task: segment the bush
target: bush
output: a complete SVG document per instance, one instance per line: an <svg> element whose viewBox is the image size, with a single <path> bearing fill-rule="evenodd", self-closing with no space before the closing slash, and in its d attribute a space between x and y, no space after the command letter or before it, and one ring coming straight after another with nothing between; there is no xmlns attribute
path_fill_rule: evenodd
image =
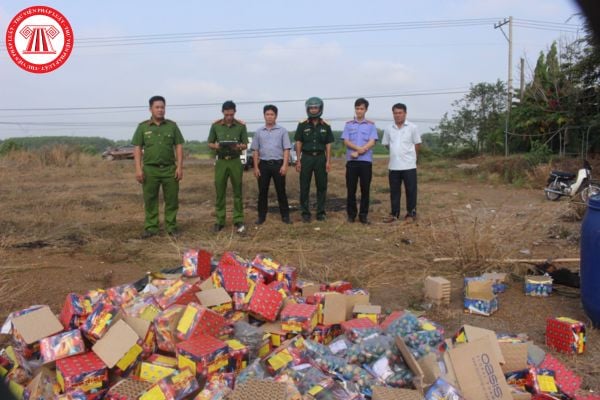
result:
<svg viewBox="0 0 600 400"><path fill-rule="evenodd" d="M473 147L461 147L463 148L453 149L449 150L447 154L445 154L449 157L464 160L474 158L478 156L479 154L477 150Z"/></svg>
<svg viewBox="0 0 600 400"><path fill-rule="evenodd" d="M552 157L552 150L545 144L534 140L531 144L531 148L529 152L524 156L531 166L548 163Z"/></svg>
<svg viewBox="0 0 600 400"><path fill-rule="evenodd" d="M15 141L10 139L5 141L0 145L0 156L4 156L12 152L23 150L23 146Z"/></svg>

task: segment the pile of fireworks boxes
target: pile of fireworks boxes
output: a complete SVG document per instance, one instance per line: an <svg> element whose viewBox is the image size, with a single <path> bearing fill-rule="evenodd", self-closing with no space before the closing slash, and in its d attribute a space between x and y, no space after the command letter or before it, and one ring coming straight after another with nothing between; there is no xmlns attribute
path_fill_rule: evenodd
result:
<svg viewBox="0 0 600 400"><path fill-rule="evenodd" d="M548 380L546 370L527 364L527 342L517 337L498 338L492 331L467 326L445 341L443 328L434 322L407 311L384 312L380 306L370 304L369 294L345 281L320 284L297 279L296 269L259 254L250 261L231 251L217 259L205 250L185 251L182 264L176 273L152 273L136 283L67 296L58 317L46 306L35 306L10 314L2 332L10 336L10 344L0 351L0 376L17 399L40 400L125 400L310 399L411 399L468 398L486 399L498 388L504 395L493 399L512 399L511 391L526 397L517 387L519 383L531 381L529 391L543 393L538 382ZM564 334L583 331L570 320L559 319L549 324L548 344L566 347ZM507 382L504 372L528 371L521 380L513 377ZM494 374L494 380L472 378L483 373ZM439 280L443 297L449 287ZM484 368L470 360L487 363Z"/></svg>

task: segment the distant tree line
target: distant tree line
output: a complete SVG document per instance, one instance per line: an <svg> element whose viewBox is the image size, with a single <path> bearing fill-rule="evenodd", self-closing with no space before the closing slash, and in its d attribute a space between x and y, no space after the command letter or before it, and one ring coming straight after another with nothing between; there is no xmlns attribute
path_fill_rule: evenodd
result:
<svg viewBox="0 0 600 400"><path fill-rule="evenodd" d="M584 37L559 48L554 41L547 52L541 52L522 93L514 92L509 116L508 139L510 153L534 152L538 154L580 154L584 152L600 152L600 46L589 31ZM444 114L438 125L430 132L423 135L423 142L432 151L442 154L468 157L480 154L503 154L505 150L504 138L507 107L505 83L499 80L494 83L479 83L472 85L468 94L453 103L453 112Z"/></svg>

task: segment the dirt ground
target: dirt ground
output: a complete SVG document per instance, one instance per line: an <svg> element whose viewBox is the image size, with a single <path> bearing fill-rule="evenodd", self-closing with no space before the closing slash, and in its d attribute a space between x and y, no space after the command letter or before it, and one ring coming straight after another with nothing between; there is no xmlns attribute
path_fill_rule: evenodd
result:
<svg viewBox="0 0 600 400"><path fill-rule="evenodd" d="M230 249L249 259L258 253L266 253L283 263L298 266L302 278L324 282L343 279L370 291L373 304L382 304L387 311L406 308L420 310L444 327L448 337L466 323L509 333L527 333L534 342L544 348L545 323L548 317L565 316L589 322L582 310L578 291L561 288L549 298L524 297L522 278L530 264L509 264L496 261L508 258L531 259L579 257L580 210L566 200L548 202L540 188L517 187L500 183L495 177L478 171L462 172L450 161L425 163L419 166L418 224L384 224L380 221L390 211L386 159L376 159L372 187L371 226L346 223L344 160L335 160L329 177L328 221L302 224L298 211L298 173L289 171L287 186L294 223L290 227L281 223L277 211L275 193L271 193L271 211L265 224L257 228L253 223L256 218L257 184L250 170L244 174L244 200L248 232L243 236L235 234L231 226L231 198L228 199L228 226L216 236L210 230L214 222L213 162L195 160L187 163L181 188L179 220L183 235L175 241L164 234L149 240L139 240L143 219L141 188L134 180L133 164L129 161L108 162L85 156L78 156L58 167L28 157L0 160L0 322L10 312L34 304L48 304L58 313L67 293L132 282L148 272L179 265L183 251L190 247L205 248L217 256ZM507 292L500 295L500 310L489 318L465 314L462 310L462 278L487 271L510 272L513 279ZM586 354L577 357L554 354L584 379L583 388L600 391L600 334L589 327ZM422 298L423 279L429 275L441 275L452 281L452 299L449 307L429 308ZM456 258L451 262L433 262L440 257ZM562 265L577 270L577 263Z"/></svg>

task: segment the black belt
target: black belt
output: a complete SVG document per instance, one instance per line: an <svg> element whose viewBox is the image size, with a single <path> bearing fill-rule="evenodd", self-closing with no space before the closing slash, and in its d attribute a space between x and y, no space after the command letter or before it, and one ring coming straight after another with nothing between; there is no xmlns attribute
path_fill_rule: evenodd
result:
<svg viewBox="0 0 600 400"><path fill-rule="evenodd" d="M170 167L174 165L175 164L145 164L148 166L160 168Z"/></svg>
<svg viewBox="0 0 600 400"><path fill-rule="evenodd" d="M240 157L239 155L237 156L233 155L235 156L217 156L217 159L220 160L230 160L235 159Z"/></svg>
<svg viewBox="0 0 600 400"><path fill-rule="evenodd" d="M262 160L261 158L260 162L263 163L265 163L271 165L278 164L282 164L283 162L284 161L280 159L278 160Z"/></svg>
<svg viewBox="0 0 600 400"><path fill-rule="evenodd" d="M322 151L318 151L308 152L304 151L303 150L302 155L317 156L324 154L324 152Z"/></svg>

